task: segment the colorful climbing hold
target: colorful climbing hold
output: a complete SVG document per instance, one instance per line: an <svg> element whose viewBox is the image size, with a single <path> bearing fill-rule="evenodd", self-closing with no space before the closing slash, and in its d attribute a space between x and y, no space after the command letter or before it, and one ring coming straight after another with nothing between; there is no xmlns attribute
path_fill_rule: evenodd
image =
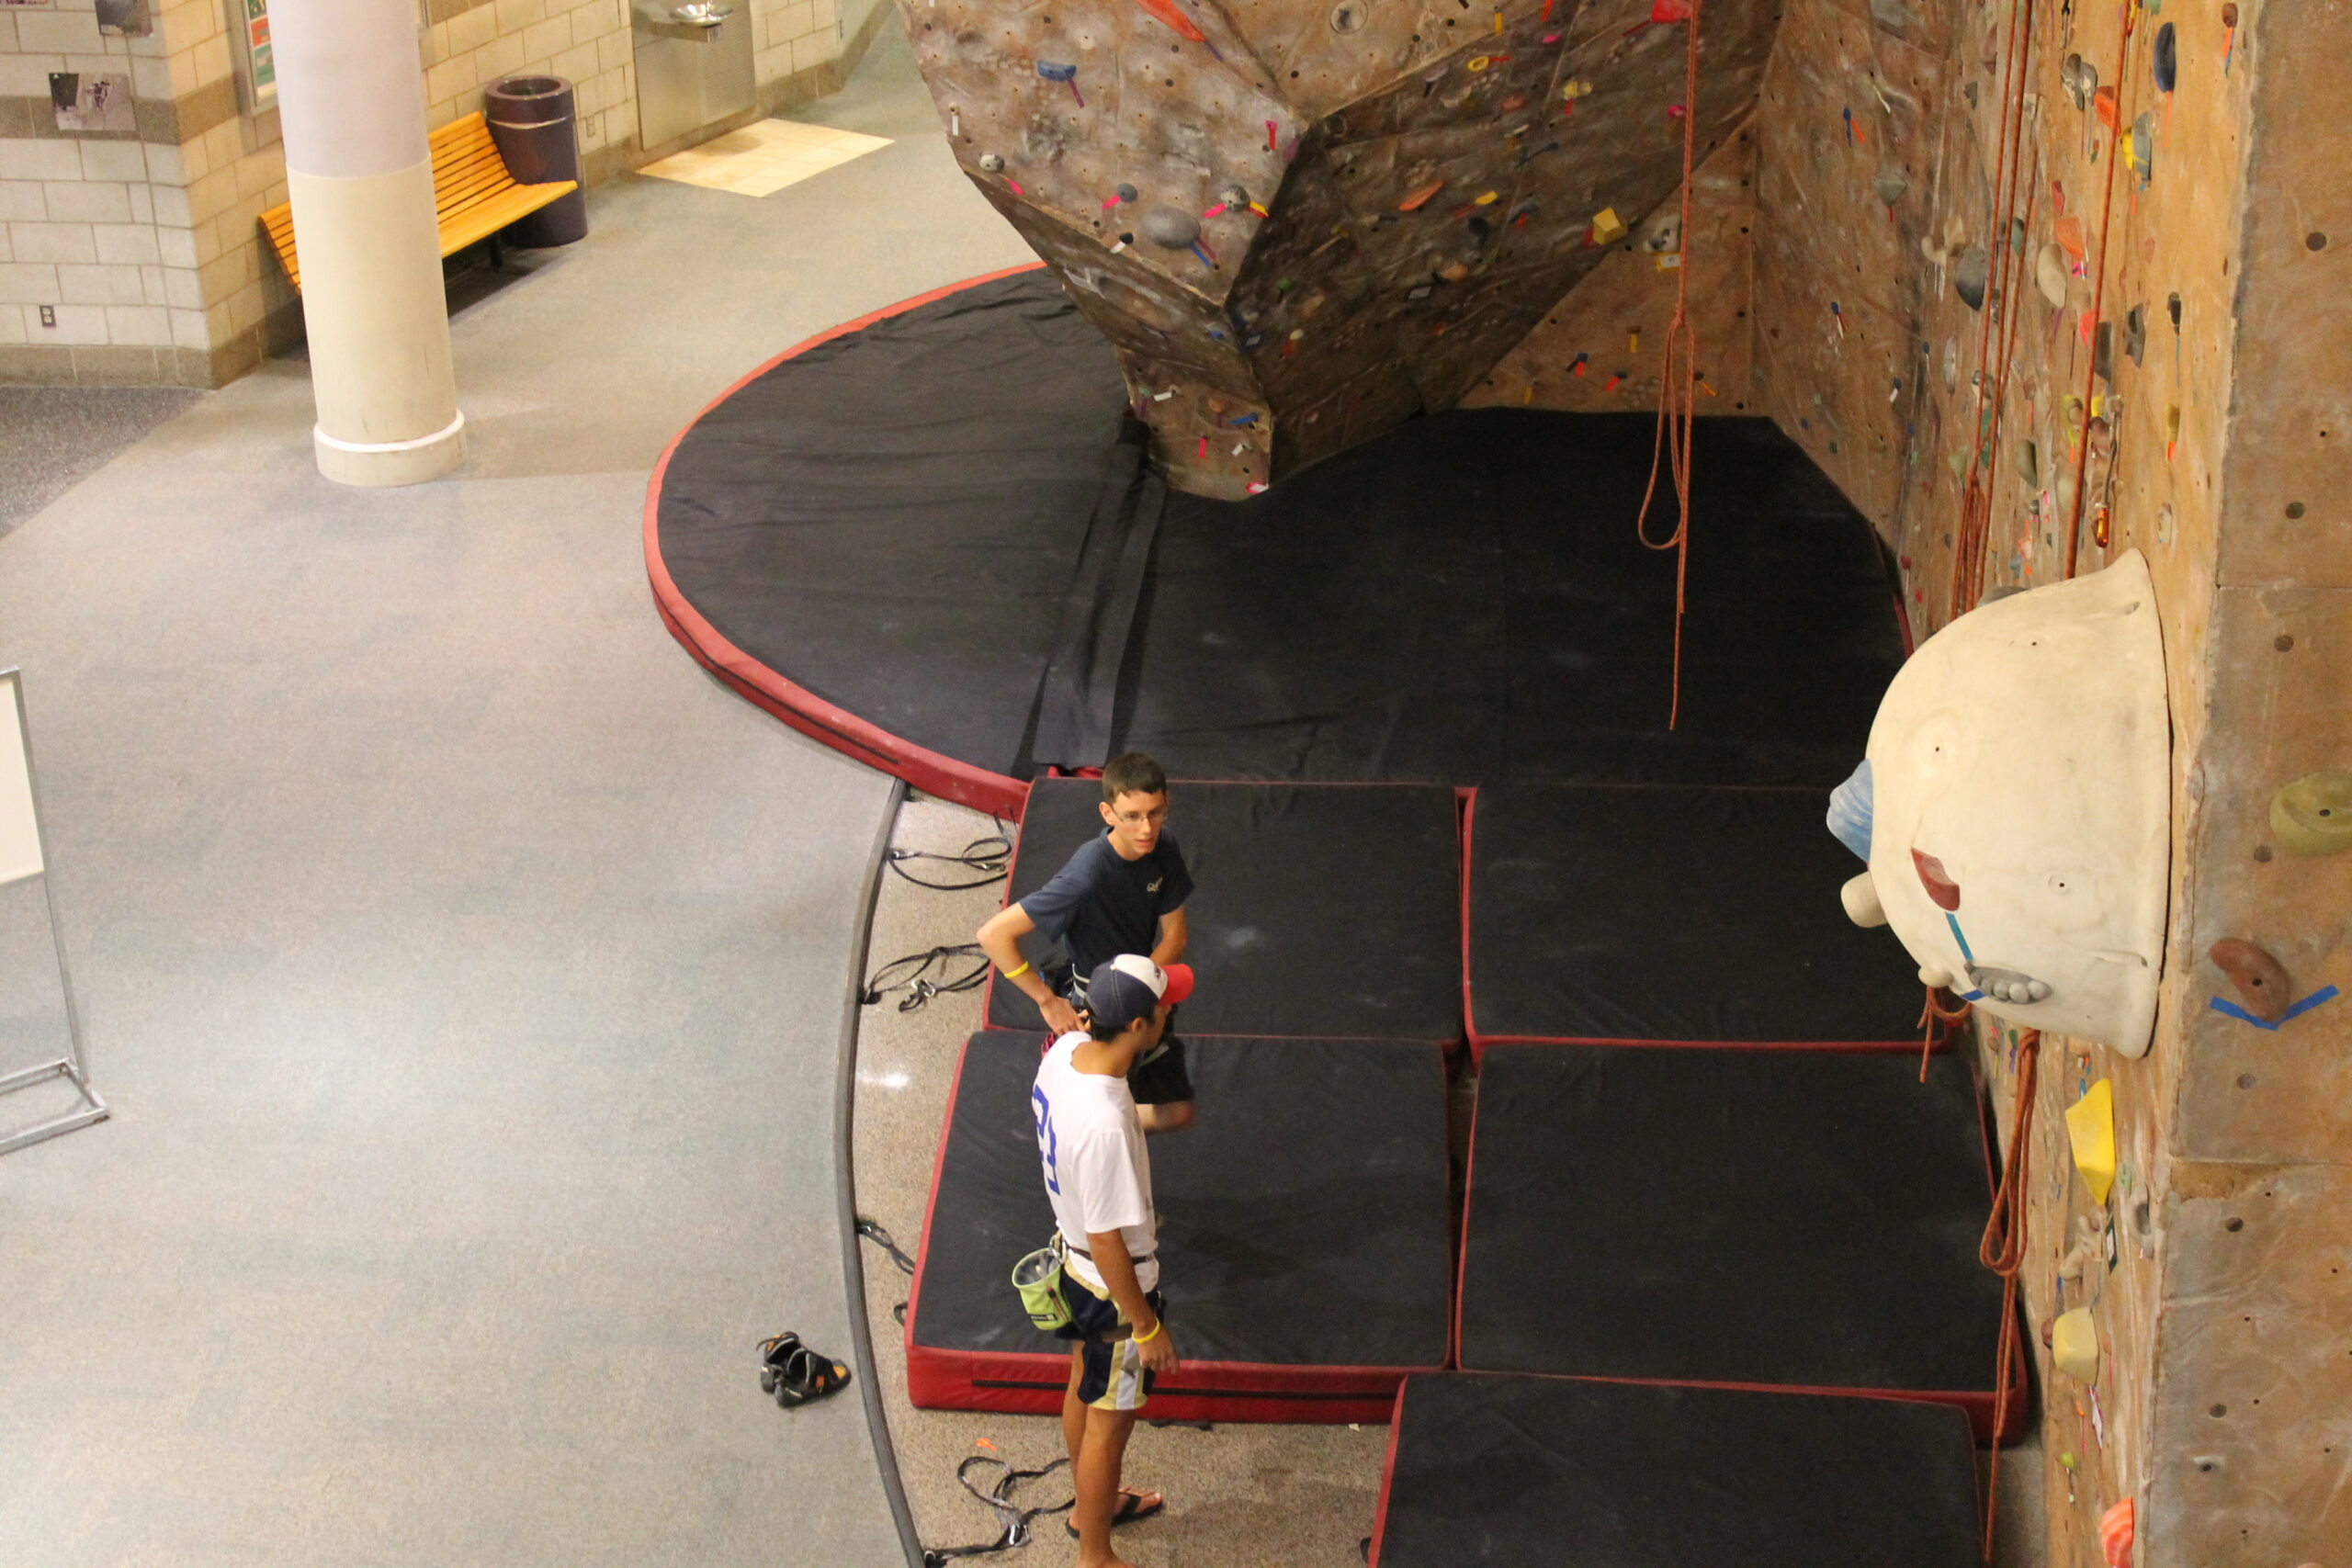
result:
<svg viewBox="0 0 2352 1568"><path fill-rule="evenodd" d="M2301 856L2330 855L2352 847L2352 773L2324 770L2300 777L2276 791L2269 807L2269 819L2272 829L2285 846Z"/></svg>

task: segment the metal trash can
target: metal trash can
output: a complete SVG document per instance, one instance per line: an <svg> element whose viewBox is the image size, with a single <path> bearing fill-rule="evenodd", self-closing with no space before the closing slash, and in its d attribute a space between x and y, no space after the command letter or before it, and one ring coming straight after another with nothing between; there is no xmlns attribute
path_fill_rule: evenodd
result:
<svg viewBox="0 0 2352 1568"><path fill-rule="evenodd" d="M486 89L486 118L492 140L514 179L521 185L581 179L573 84L554 75L532 74L502 79ZM586 236L587 219L583 190L577 189L519 220L503 231L504 242L526 249L569 244Z"/></svg>

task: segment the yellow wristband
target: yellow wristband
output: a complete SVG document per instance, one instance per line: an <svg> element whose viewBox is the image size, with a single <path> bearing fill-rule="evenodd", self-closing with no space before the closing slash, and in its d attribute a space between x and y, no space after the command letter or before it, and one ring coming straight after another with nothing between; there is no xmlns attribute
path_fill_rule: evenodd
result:
<svg viewBox="0 0 2352 1568"><path fill-rule="evenodd" d="M1034 963L1025 961L1017 967L1008 971L1003 971L1003 977L1009 980L1016 979L1034 969Z"/></svg>
<svg viewBox="0 0 2352 1568"><path fill-rule="evenodd" d="M1164 1330L1164 1318L1157 1319L1153 1328L1148 1334L1137 1334L1132 1336L1134 1342L1137 1344L1148 1342L1159 1337Z"/></svg>

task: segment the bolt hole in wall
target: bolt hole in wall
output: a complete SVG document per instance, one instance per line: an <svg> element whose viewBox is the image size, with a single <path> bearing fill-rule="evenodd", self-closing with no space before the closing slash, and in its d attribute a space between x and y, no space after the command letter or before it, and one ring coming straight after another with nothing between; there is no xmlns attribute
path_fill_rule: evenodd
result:
<svg viewBox="0 0 2352 1568"><path fill-rule="evenodd" d="M678 5L667 0L631 0L632 50L637 79L640 145L650 150L752 107L756 99L750 0L693 0Z"/></svg>

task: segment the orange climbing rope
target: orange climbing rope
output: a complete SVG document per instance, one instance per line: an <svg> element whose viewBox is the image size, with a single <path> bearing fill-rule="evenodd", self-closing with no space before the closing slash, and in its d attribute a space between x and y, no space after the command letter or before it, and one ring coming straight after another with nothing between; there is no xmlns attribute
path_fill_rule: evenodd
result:
<svg viewBox="0 0 2352 1568"><path fill-rule="evenodd" d="M1939 1025L1942 1026L1943 1037L1950 1038L1951 1030L1973 1015L1973 1004L1962 1001L1955 1010L1946 1010L1938 1000L1939 987L1926 987L1923 1008L1918 1025L1923 1031L1923 1042L1918 1081L1926 1082L1929 1060L1939 1038Z"/></svg>
<svg viewBox="0 0 2352 1568"><path fill-rule="evenodd" d="M1969 464L1955 537L1947 615L1953 618L1975 606L1982 590L1984 555L1989 533L1992 496L1987 478L1989 427L1996 432L2001 416L2000 403L1986 404L1996 384L1991 355L1996 300L2008 315L1997 385L2005 390L2018 311L2015 296L2022 247L2010 243L2017 193L2017 168L2022 155L2024 103L2027 96L2034 0L2012 0L2009 37L2005 57L2000 141L1996 160L1995 222L1985 296L1982 306Z"/></svg>
<svg viewBox="0 0 2352 1568"><path fill-rule="evenodd" d="M1984 1562L1992 1563L2002 1435L2007 1421L2012 1383L2011 1366L2018 1354L2018 1292L2027 1236L2027 1190L2041 1037L2039 1030L2026 1029L2018 1035L2011 1140L1987 1224L1980 1243L1980 1261L2001 1277L2004 1283L2002 1314L1996 1350L1996 1393L1983 1547Z"/></svg>
<svg viewBox="0 0 2352 1568"><path fill-rule="evenodd" d="M1679 721L1680 663L1685 611L1690 508L1691 441L1695 421L1698 339L1688 311L1693 175L1698 98L1701 0L1690 0L1686 24L1686 89L1682 117L1683 136L1676 300L1663 345L1659 406L1651 471L1636 520L1637 537L1650 549L1677 551L1675 615L1668 728L1673 730ZM1646 518L1657 489L1662 458L1668 466L1678 502L1679 519L1674 533L1662 541L1650 538Z"/></svg>
<svg viewBox="0 0 2352 1568"><path fill-rule="evenodd" d="M2123 97L2131 43L2140 0L2120 0L2120 32L2115 75L2116 97L2108 152L2108 168L2102 204L2102 219L2090 315L2092 349L2086 357L2083 394L2085 427L2076 455L2075 497L2069 518L2065 576L2070 581L2076 573L2083 513L2086 500L2086 483L2090 442L2090 410L2098 372L2097 333L2102 318L2109 245L2114 224L2112 198L2127 112Z"/></svg>

